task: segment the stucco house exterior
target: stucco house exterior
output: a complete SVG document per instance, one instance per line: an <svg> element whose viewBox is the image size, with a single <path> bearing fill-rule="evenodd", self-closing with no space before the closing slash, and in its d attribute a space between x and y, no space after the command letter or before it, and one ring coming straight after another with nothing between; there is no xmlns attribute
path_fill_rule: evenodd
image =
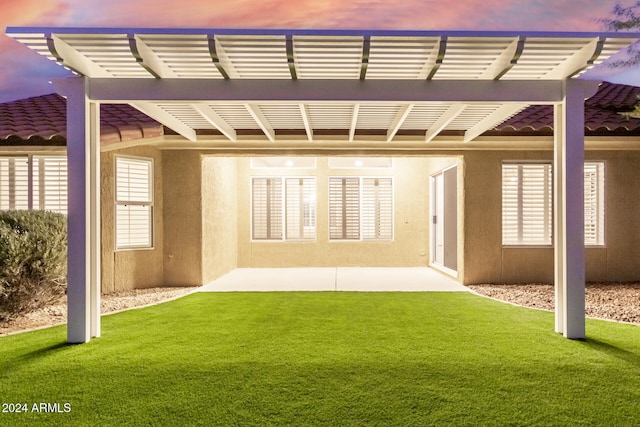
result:
<svg viewBox="0 0 640 427"><path fill-rule="evenodd" d="M59 181L63 164L33 153L65 154L60 142L67 140L69 244L69 342L84 342L99 334L99 292L120 288L203 284L237 267L296 266L432 266L464 283L553 281L556 286L556 330L569 338L584 338L584 281L634 280L636 272L636 198L633 191L637 168L638 120L622 114L634 108L638 89L584 80L583 73L639 39L640 34L511 32L68 28L8 28L6 34L77 74L53 82L56 91L67 99L48 97L67 117L53 129L29 131L22 125L0 134L7 154L24 156L3 161L9 209L18 204L18 170L26 178L26 205L34 209L51 204L41 184L49 169L58 168Z"/></svg>
<svg viewBox="0 0 640 427"><path fill-rule="evenodd" d="M544 232L544 220L551 221L548 204L546 212L533 205L511 218L507 198L514 200L512 180L526 180L520 165L531 170L531 185L544 189L545 172L551 173L553 110L547 106L530 106L482 135L480 141L489 146L499 144L509 149L457 150L436 155L428 154L408 155L393 151L381 156L346 156L336 149L320 155L288 156L257 152L221 154L202 149L174 149L170 144L176 137L172 131L128 105L103 104L101 114L102 292L156 286L202 285L237 267L364 266L432 266L457 278L462 284L488 283L553 282L553 254L549 228ZM603 82L594 96L585 101L585 160L590 166L588 179L590 227L586 249L586 281L639 281L640 251L636 243L640 237L639 201L635 195L640 177L640 120L624 115L637 105L640 88ZM65 155L66 103L63 97L55 94L0 104L1 208L9 209L9 161L48 161L44 180L61 181L60 165L51 161ZM141 223L146 239L138 243L121 234L118 244L116 192L117 161L151 161L150 184L153 210L150 224ZM379 192L377 204L388 205L353 213L348 235L342 235L342 225L331 211L338 186L353 185L365 204L365 191L373 191L376 178L388 192ZM266 230L266 206L258 206L266 184L273 185L270 229ZM518 222L522 228L529 208L542 218L531 226L530 236L517 236ZM438 243L432 217L440 216L444 226ZM443 190L451 199L444 200L441 212L434 194ZM66 203L44 206L44 208L66 211ZM27 196L13 195L27 207ZM530 201L546 203L539 194ZM66 201L65 195L49 198Z"/></svg>

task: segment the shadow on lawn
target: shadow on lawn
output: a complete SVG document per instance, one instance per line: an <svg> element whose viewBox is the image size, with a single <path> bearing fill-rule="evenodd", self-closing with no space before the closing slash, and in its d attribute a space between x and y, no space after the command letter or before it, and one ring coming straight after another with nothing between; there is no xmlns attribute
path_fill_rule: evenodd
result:
<svg viewBox="0 0 640 427"><path fill-rule="evenodd" d="M53 355L62 351L65 349L73 347L75 344L70 344L65 341L62 341L45 347L36 349L18 356L14 360L9 360L2 364L2 368L0 370L0 374L7 374L15 370L21 366Z"/></svg>
<svg viewBox="0 0 640 427"><path fill-rule="evenodd" d="M632 364L640 369L640 354L632 351L626 350L606 342L602 341L592 338L587 338L583 343L587 346L593 349L607 354L616 358L627 362Z"/></svg>

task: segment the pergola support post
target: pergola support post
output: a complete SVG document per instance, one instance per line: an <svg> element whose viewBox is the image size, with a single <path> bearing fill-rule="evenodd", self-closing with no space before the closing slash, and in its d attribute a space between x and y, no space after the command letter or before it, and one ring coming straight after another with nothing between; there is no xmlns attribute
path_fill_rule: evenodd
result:
<svg viewBox="0 0 640 427"><path fill-rule="evenodd" d="M597 88L597 83L569 79L563 83L563 100L554 106L554 162L553 166L554 180L554 237L555 327L556 332L561 333L568 339L585 339L585 260L584 237L584 100L592 94L590 89Z"/></svg>
<svg viewBox="0 0 640 427"><path fill-rule="evenodd" d="M68 289L67 342L72 343L86 343L92 338L100 336L100 263L101 259L100 242L100 163L99 104L88 99L87 92L87 79L80 77L56 80L56 90L67 98L67 147L68 169Z"/></svg>

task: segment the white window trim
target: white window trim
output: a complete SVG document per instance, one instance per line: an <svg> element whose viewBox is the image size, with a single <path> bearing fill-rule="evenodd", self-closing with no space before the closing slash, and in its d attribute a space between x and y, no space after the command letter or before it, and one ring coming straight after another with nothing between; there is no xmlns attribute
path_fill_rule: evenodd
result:
<svg viewBox="0 0 640 427"><path fill-rule="evenodd" d="M250 241L253 243L312 243L317 241L317 212L318 208L317 203L317 177L306 175L256 175L249 178L250 212L249 219ZM281 216L282 232L280 238L258 239L254 238L254 214L253 216L254 194L253 185L254 179L277 179L281 180ZM287 217L286 194L286 181L289 179L312 179L314 190L313 199L314 197L314 210L313 214L314 232L312 238L287 238Z"/></svg>
<svg viewBox="0 0 640 427"><path fill-rule="evenodd" d="M600 231L602 243L587 243L585 240L585 248L606 248L606 162L599 160L584 160L585 166L589 164L597 164L602 165L602 175L599 182L598 190L601 197L599 201L601 205L598 208L599 221L602 228ZM504 243L504 233L502 225L504 212L501 206L501 233L502 247L507 248L553 248L553 213L551 216L551 242L548 244L540 244L530 243L514 244ZM547 161L524 160L520 161L504 161L501 165L501 179L504 165L525 165L529 164L540 165L551 165L551 183L553 184L553 166L551 162ZM552 213L554 200L553 194L553 185L550 189L551 195ZM502 179L501 181L501 194L504 189ZM585 202L585 210L586 208L586 200Z"/></svg>
<svg viewBox="0 0 640 427"><path fill-rule="evenodd" d="M334 175L327 178L327 230L328 234L327 238L330 243L352 243L356 242L375 243L381 242L384 243L393 242L395 238L395 181L393 176L389 176L365 175L361 176L347 175ZM345 178L357 178L359 181L359 203L358 207L359 213L358 217L359 225L359 239L346 239L348 238L334 239L331 238L331 224L330 201L331 196L330 191L330 182L332 178L342 179ZM362 227L363 221L363 210L362 206L363 196L363 179L391 179L391 238L376 238L372 239L363 237Z"/></svg>
<svg viewBox="0 0 640 427"><path fill-rule="evenodd" d="M149 157L142 157L126 155L114 155L114 164L113 168L114 172L114 220L113 224L114 242L114 250L117 252L147 250L155 250L155 163L153 158ZM150 202L124 201L118 201L118 194L117 174L118 170L118 159L127 159L146 162L150 164L149 190L150 198ZM149 233L150 245L134 245L118 246L118 236L117 221L118 217L117 210L119 205L131 205L150 206Z"/></svg>

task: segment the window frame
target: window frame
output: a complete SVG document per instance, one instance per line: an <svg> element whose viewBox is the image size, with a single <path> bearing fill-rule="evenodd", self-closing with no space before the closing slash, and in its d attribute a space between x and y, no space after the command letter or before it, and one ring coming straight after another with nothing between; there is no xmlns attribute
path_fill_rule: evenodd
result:
<svg viewBox="0 0 640 427"><path fill-rule="evenodd" d="M501 164L501 243L503 247L538 248L548 248L553 247L553 230L554 226L553 217L553 166L551 161L508 161ZM549 239L548 243L539 243L519 240L517 243L505 243L505 221L504 217L505 213L504 205L505 201L504 194L505 190L504 179L505 166L516 166L520 167L529 166L545 166L549 167L549 193L543 197L549 197L549 216L548 231ZM517 213L517 227L522 228L524 208L519 207ZM517 203L520 204L523 200L518 200ZM520 184L517 192L521 191Z"/></svg>
<svg viewBox="0 0 640 427"><path fill-rule="evenodd" d="M501 235L502 247L507 248L552 248L554 243L553 239L554 225L554 213L553 209L554 197L554 176L553 163L550 161L533 161L503 161L501 165ZM551 214L549 227L550 231L550 243L545 243L539 244L530 242L512 243L505 243L504 214L504 165L516 165L520 166L529 165L549 165L550 169L550 184L549 193ZM598 195L596 203L597 217L597 226L602 228L595 233L601 237L601 240L595 243L587 242L586 223L586 218L584 222L585 232L584 247L606 247L606 162L597 160L585 160L584 163L585 170L588 165L597 165L598 170L601 174L598 180L596 190ZM586 216L587 201L585 196L583 213L584 212ZM584 186L586 192L586 176L583 172ZM520 213L518 215L518 222L522 221L522 217Z"/></svg>
<svg viewBox="0 0 640 427"><path fill-rule="evenodd" d="M328 240L330 243L337 242L359 242L363 243L376 242L393 242L395 238L395 184L393 176L363 175L330 175L327 181L327 220ZM331 179L358 179L358 238L332 238L331 233L331 222L332 218L331 199ZM390 180L390 185L391 189L390 194L391 198L390 203L390 237L378 238L365 238L363 233L364 217L365 214L363 206L364 198L364 179L386 179Z"/></svg>
<svg viewBox="0 0 640 427"><path fill-rule="evenodd" d="M114 193L113 197L114 203L114 219L113 223L114 243L114 250L118 252L122 251L151 250L155 250L155 159L151 157L147 157L124 155L114 155ZM144 202L132 200L118 200L118 163L120 159L133 161L144 162L148 164L149 176L149 201ZM149 235L149 245L120 245L118 241L118 207L127 205L138 206L149 206L149 225L148 229Z"/></svg>
<svg viewBox="0 0 640 427"><path fill-rule="evenodd" d="M16 202L15 189L9 189L10 193L14 193L12 203L10 195L8 202L9 206L15 205L4 210L43 210L55 212L67 215L68 211L68 168L67 157L65 154L56 152L43 152L41 153L36 153L9 155L1 155L0 159L18 159L26 161L26 184L26 194L20 197L26 198L26 204L23 202L24 207L15 207ZM61 180L58 174L56 184L59 188L64 187L64 193L59 193L57 198L65 200L65 203L58 203L58 208L47 208L46 201L46 189L48 181L46 174L47 168L40 168L40 160L44 161L43 166L48 159L64 159L64 179ZM9 180L15 187L15 170L13 176L8 173ZM38 169L35 168L35 161L39 162ZM34 176L37 169L39 176ZM59 184L64 182L64 186ZM38 200L35 199L37 194Z"/></svg>
<svg viewBox="0 0 640 427"><path fill-rule="evenodd" d="M250 177L249 181L250 215L249 221L250 235L250 241L257 243L278 243L282 242L287 243L304 243L317 241L317 177L309 175L256 175ZM272 238L256 238L254 231L254 205L255 201L254 192L254 181L260 179L274 179L280 181L280 219L281 229L280 237ZM313 215L309 217L312 218L313 236L309 237L302 237L288 237L288 216L289 212L287 204L288 197L287 192L287 180L311 180L313 188ZM304 208L298 213L300 222L304 225Z"/></svg>

